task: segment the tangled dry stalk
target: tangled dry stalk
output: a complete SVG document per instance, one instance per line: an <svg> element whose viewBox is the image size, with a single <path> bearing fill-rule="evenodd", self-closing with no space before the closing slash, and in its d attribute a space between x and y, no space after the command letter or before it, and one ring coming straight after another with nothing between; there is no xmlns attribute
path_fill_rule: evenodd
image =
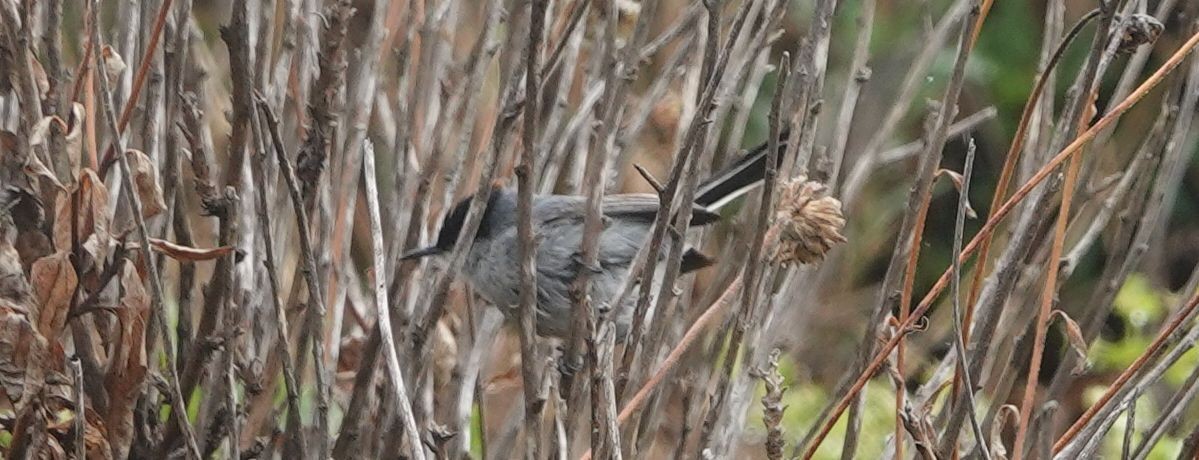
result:
<svg viewBox="0 0 1199 460"><path fill-rule="evenodd" d="M1037 73L1016 85L1022 101L998 102L991 74L1013 56L992 51L1008 6L981 0L934 0L909 18L900 1L854 1L332 0L126 1L0 0L0 457L18 459L115 458L671 458L792 457L1087 458L1106 453L1132 459L1199 452L1199 426L1190 405L1199 391L1199 370L1169 379L1198 341L1199 275L1190 252L1199 94L1199 2L1160 1L1046 2ZM653 191L662 205L618 300L635 299L637 315L625 337L586 294L595 277L585 270L572 284L571 336L561 342L536 337L536 233L529 206L537 192L586 196L580 265L600 265L603 197L628 191ZM488 183L510 182L520 191L521 319L510 324L460 280L468 242L481 223ZM762 189L723 210L723 224L686 232L698 183L760 140L772 156ZM1148 277L1167 301L1166 314L1129 326L1147 337L1119 371L1092 369L1123 288ZM455 248L434 262L401 260L401 254L432 239L450 205L473 197ZM717 256L713 267L683 275L681 240ZM976 193L992 193L987 209L971 203ZM920 132L920 99L932 97ZM886 392L882 406L866 393Z"/></svg>

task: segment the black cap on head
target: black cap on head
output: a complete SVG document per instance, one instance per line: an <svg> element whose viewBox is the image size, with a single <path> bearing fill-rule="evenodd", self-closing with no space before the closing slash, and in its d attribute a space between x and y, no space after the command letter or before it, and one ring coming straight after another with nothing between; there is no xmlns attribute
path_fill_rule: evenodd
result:
<svg viewBox="0 0 1199 460"><path fill-rule="evenodd" d="M445 216L440 227L435 245L410 251L402 256L400 260L409 260L443 253L452 249L465 223L465 219L470 207L472 197L467 197L457 203ZM477 235L485 235L489 232L487 215L488 209L484 209L484 217L478 228ZM489 209L491 204L497 197L496 188L490 187L487 206Z"/></svg>

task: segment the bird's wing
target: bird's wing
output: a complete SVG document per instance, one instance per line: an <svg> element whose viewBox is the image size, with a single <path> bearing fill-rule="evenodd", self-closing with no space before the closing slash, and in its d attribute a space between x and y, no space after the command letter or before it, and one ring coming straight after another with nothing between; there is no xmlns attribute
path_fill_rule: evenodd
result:
<svg viewBox="0 0 1199 460"><path fill-rule="evenodd" d="M627 194L610 195L605 197L602 209L604 216L629 218L648 222L652 222L655 218L659 209L659 199L657 195L646 193L631 193ZM704 225L718 221L719 215L698 205L693 206L691 225Z"/></svg>

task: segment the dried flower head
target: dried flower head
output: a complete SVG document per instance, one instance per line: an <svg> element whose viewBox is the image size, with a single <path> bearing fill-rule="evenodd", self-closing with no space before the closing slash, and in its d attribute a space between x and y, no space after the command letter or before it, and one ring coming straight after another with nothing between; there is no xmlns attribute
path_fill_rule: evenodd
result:
<svg viewBox="0 0 1199 460"><path fill-rule="evenodd" d="M1156 41L1164 29L1164 25L1158 20L1151 15L1143 14L1133 14L1124 25L1121 37L1121 41L1118 48L1118 52L1125 54L1131 53L1141 45L1150 44Z"/></svg>
<svg viewBox="0 0 1199 460"><path fill-rule="evenodd" d="M845 223L841 208L841 203L838 199L827 196L825 186L819 182L808 181L804 176L784 183L776 216L779 229L779 244L774 255L775 261L785 264L798 263L811 263L821 261L833 245L845 242L845 238L841 233Z"/></svg>

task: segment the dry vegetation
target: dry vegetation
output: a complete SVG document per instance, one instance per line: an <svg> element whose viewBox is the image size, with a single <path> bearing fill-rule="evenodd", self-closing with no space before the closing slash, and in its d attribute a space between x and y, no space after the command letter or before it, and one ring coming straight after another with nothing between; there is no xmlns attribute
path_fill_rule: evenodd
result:
<svg viewBox="0 0 1199 460"><path fill-rule="evenodd" d="M1035 2L1037 24L993 26L992 0L880 1L311 0L137 1L0 0L0 458L731 458L1052 458L1192 456L1199 451L1198 394L1199 270L1171 253L1194 253L1196 219L1171 226L1179 203L1195 202L1196 103L1199 98L1199 1L1133 0ZM519 187L523 201L536 192L600 196L632 190L657 192L663 204L648 252L673 249L643 265L647 275L664 265L666 289L628 289L641 313L625 341L579 298L571 338L558 342L534 337L529 303L512 322L458 281L464 246L437 260L399 261L405 251L431 242L448 207L493 180ZM669 222L687 223L697 182L758 140L777 138L789 128L783 165L715 229L679 234ZM991 107L986 66L976 44L1017 34L1039 37L1036 71L1019 82L1016 109ZM1125 326L1144 338L1118 368L1097 368L1120 295L1149 278L1162 313ZM660 245L683 237L720 260L697 275L678 275L682 245ZM477 199L466 228L477 225L483 201ZM1162 379L1181 366L1185 379Z"/></svg>

